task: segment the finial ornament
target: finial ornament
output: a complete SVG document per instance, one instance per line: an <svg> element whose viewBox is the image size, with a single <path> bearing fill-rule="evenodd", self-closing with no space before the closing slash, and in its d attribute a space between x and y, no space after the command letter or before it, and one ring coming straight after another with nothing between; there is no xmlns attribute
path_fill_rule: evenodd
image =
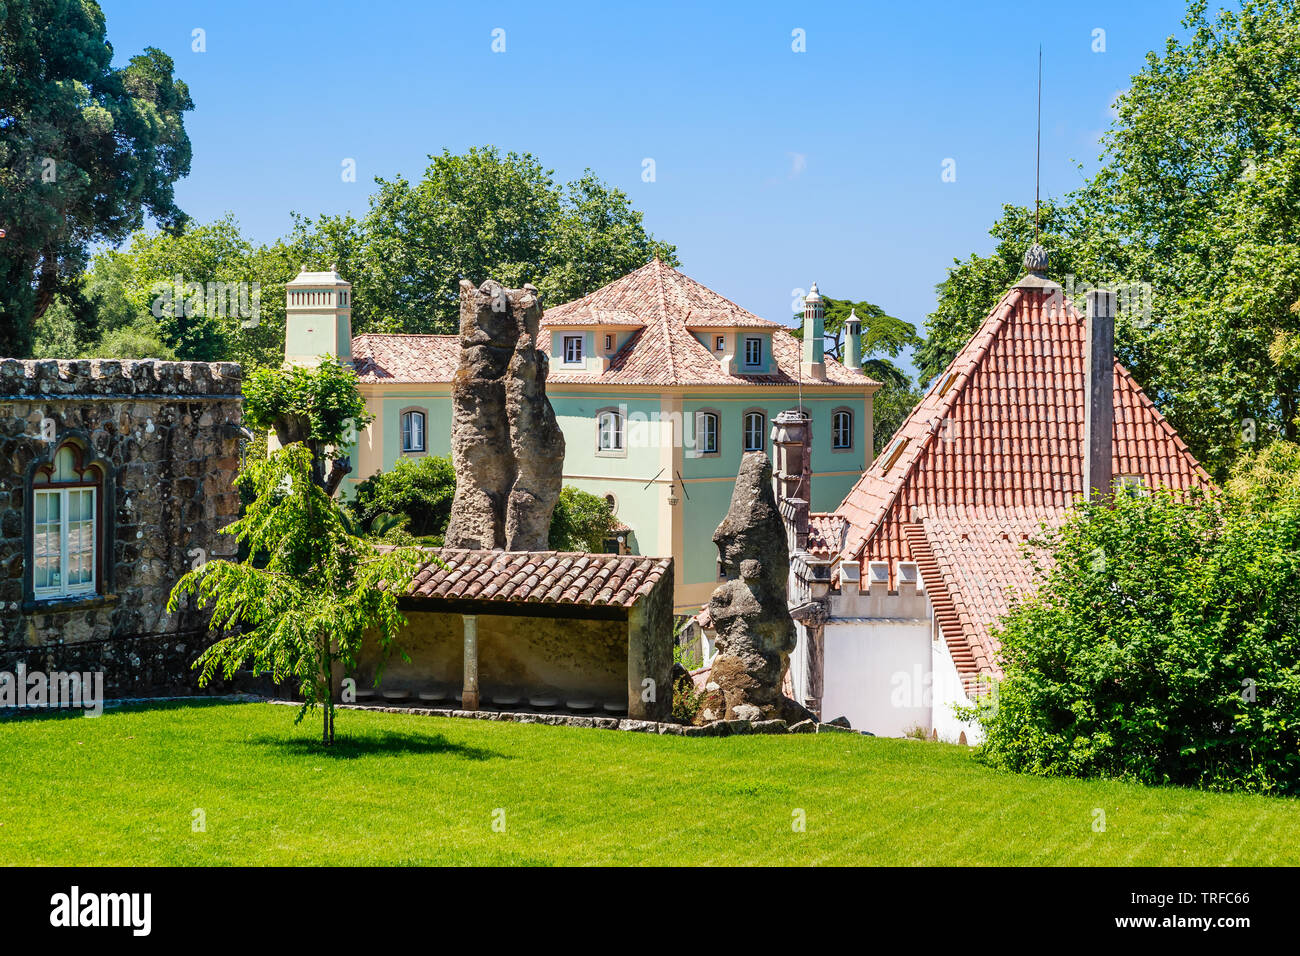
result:
<svg viewBox="0 0 1300 956"><path fill-rule="evenodd" d="M814 280L811 284L810 290L805 298L805 301L819 301L821 300L817 284Z"/></svg>
<svg viewBox="0 0 1300 956"><path fill-rule="evenodd" d="M300 272L304 274L307 270L307 266L305 263L300 266Z"/></svg>
<svg viewBox="0 0 1300 956"><path fill-rule="evenodd" d="M850 316L846 319L846 323L853 323L860 324L860 319L856 316L856 312L855 307L851 307L851 311Z"/></svg>
<svg viewBox="0 0 1300 956"><path fill-rule="evenodd" d="M1045 274L1049 265L1049 257L1047 249L1036 241L1028 248L1023 260L1023 266L1029 272L1037 274Z"/></svg>

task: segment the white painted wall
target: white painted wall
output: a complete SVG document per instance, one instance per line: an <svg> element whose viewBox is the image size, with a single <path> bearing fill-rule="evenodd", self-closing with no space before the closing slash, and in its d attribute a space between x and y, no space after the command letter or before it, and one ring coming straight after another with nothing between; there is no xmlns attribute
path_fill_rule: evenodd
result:
<svg viewBox="0 0 1300 956"><path fill-rule="evenodd" d="M967 743L973 745L982 742L982 732L976 722L959 722L954 713L954 705L970 706L958 673L945 641L939 640L932 644L931 666L933 675L932 686L932 726L942 741L957 742L962 731L966 734Z"/></svg>
<svg viewBox="0 0 1300 956"><path fill-rule="evenodd" d="M879 736L902 736L915 725L929 727L931 716L931 626L928 620L874 620L833 618L827 622L824 632L824 687L822 720L846 715L854 729L869 731Z"/></svg>

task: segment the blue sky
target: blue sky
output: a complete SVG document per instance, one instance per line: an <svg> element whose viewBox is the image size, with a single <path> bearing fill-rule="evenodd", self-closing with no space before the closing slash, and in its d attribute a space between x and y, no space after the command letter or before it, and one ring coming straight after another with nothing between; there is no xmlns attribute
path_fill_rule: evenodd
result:
<svg viewBox="0 0 1300 956"><path fill-rule="evenodd" d="M827 295L872 301L921 328L951 259L993 247L987 231L1005 202L1032 203L1037 44L1044 45L1042 178L1045 197L1071 191L1094 167L1114 95L1181 24L1184 0L1070 3L782 3L690 4L327 2L101 0L119 63L151 44L171 54L197 105L186 122L194 148L193 172L176 187L181 208L202 222L232 210L254 240L268 241L289 230L289 212L363 214L374 176L419 178L429 153L487 143L535 155L564 182L588 168L629 194L655 236L678 244L683 271L766 318L788 319L793 291L815 279ZM342 182L341 163L356 160L357 182ZM505 53L492 52L493 30L505 30ZM946 159L955 160L956 182L941 180ZM795 29L804 31L806 53L791 50ZM194 29L203 29L206 52L192 51ZM655 182L641 179L646 158L655 160ZM1093 52L1095 29L1105 30L1105 52Z"/></svg>

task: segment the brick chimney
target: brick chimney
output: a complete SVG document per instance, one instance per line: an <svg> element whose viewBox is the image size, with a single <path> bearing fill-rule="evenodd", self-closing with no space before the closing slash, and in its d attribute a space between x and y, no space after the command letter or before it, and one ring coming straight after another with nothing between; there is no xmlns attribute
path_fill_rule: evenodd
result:
<svg viewBox="0 0 1300 956"><path fill-rule="evenodd" d="M1106 290L1088 291L1086 298L1086 319L1085 410L1083 460L1083 490L1087 500L1112 495L1113 428L1114 424L1113 391L1114 385L1114 324L1115 292Z"/></svg>

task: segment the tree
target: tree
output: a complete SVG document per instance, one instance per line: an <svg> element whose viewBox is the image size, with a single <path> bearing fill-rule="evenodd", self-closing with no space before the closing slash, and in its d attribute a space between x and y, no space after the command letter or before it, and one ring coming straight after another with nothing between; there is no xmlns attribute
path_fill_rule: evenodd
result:
<svg viewBox="0 0 1300 956"><path fill-rule="evenodd" d="M613 535L618 523L611 506L604 498L580 490L571 486L566 486L562 489L554 511L548 537L549 546L554 550L598 553L605 550L606 543Z"/></svg>
<svg viewBox="0 0 1300 956"><path fill-rule="evenodd" d="M311 477L314 483L331 496L351 469L350 460L345 453L359 431L373 420L359 391L355 372L339 365L333 356L322 356L318 367L258 368L246 379L244 385L245 421L253 429L274 431L282 448L301 441L312 455Z"/></svg>
<svg viewBox="0 0 1300 956"><path fill-rule="evenodd" d="M457 328L460 278L479 283L490 276L509 287L531 282L542 291L546 304L559 304L592 291L657 256L676 265L675 247L654 240L625 194L602 183L589 170L581 180L561 188L531 154L501 153L494 147L473 147L464 155L435 154L420 181L376 179L380 189L370 199L370 210L359 224L339 217L322 217L312 224L300 219L293 238L297 247L331 255L344 251L355 295L354 327L358 331L448 333Z"/></svg>
<svg viewBox="0 0 1300 956"><path fill-rule="evenodd" d="M1222 479L1258 435L1296 441L1300 413L1300 312L1291 308L1300 298L1300 115L1300 7L1280 0L1254 0L1208 19L1203 0L1193 0L1185 22L1189 36L1169 39L1162 53L1153 53L1116 103L1118 117L1105 137L1101 169L1083 188L1045 207L1044 243L1053 252L1053 275L1129 291L1128 299L1144 299L1139 309L1122 308L1116 320L1116 352L1212 474ZM992 233L1002 241L992 259L975 256L956 264L941 289L940 305L927 324L928 340L918 355L924 377L937 373L1019 273L1018 258L1030 239L1028 211L1008 207Z"/></svg>
<svg viewBox="0 0 1300 956"><path fill-rule="evenodd" d="M32 343L33 325L84 270L89 243L119 241L141 225L146 210L163 228L176 228L185 217L174 201L173 184L189 173L191 150L182 115L193 107L186 84L173 78L173 60L152 46L121 69L113 69L103 13L95 2L67 0L8 0L0 6L0 163L0 282L0 354L27 356Z"/></svg>
<svg viewBox="0 0 1300 956"><path fill-rule="evenodd" d="M275 683L294 680L305 699L297 720L318 704L323 707L322 744L329 746L334 740L334 669L354 670L365 633L372 632L384 657L406 620L398 610L398 597L428 556L414 548L382 549L349 532L338 505L315 481L315 459L305 444L295 443L260 461L250 459L236 481L254 495L243 516L226 529L251 555L240 563L212 559L181 578L169 596L168 612L175 612L187 596L212 613L210 629L226 635L211 645L195 663L203 687L220 671L227 679L250 660L255 674L270 673Z"/></svg>
<svg viewBox="0 0 1300 956"><path fill-rule="evenodd" d="M391 536L401 541L411 535L422 543L440 545L449 523L456 480L450 457L429 455L416 459L402 459L389 471L376 473L359 484L349 507L358 527L374 532L385 515L406 518L404 533ZM555 550L601 552L619 523L606 499L566 485L562 490L553 513L548 535L550 547Z"/></svg>
<svg viewBox="0 0 1300 956"><path fill-rule="evenodd" d="M1300 552L1300 500L1294 494L1268 508L1248 507L1217 496L1180 499L1165 490L1145 496L1120 495L1112 504L1081 505L1060 528L1035 542L1052 559L1038 592L1012 606L1000 632L1005 678L997 685L996 707L976 709L985 733L983 757L999 767L1036 774L1119 777L1146 783L1300 794Z"/></svg>

